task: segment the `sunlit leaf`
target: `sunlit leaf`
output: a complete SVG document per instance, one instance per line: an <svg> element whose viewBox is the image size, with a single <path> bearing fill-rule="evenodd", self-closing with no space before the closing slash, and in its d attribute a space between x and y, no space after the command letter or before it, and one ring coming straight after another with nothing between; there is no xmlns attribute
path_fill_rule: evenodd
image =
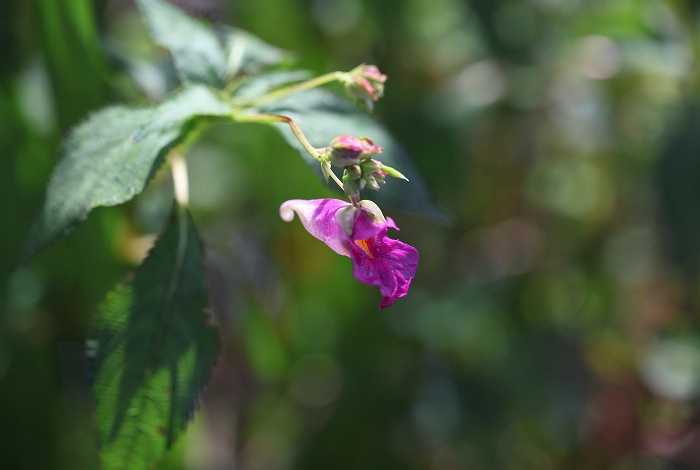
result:
<svg viewBox="0 0 700 470"><path fill-rule="evenodd" d="M210 376L218 352L218 336L216 330L205 322L204 311L208 303L202 259L202 247L189 215L183 212L175 216L144 262L131 277L109 294L98 310L94 327L88 345L88 353L92 360L93 388L96 406L97 432L101 459L106 470L149 468L161 459L184 430L196 407L203 388Z"/></svg>
<svg viewBox="0 0 700 470"><path fill-rule="evenodd" d="M410 212L419 213L441 222L447 222L447 216L432 200L423 181L406 152L385 129L367 114L359 110L350 102L329 91L322 89L313 89L304 92L300 92L264 106L262 111L284 115L297 121L312 145L318 148L327 146L334 137L341 134L349 134L358 137L367 136L385 150L377 157L381 162L398 170L408 178L410 182L387 177L387 183L377 192L365 189L362 196L373 200L382 205L397 207ZM302 147L285 124L276 125L291 146L297 148L302 156L317 172L321 178L320 166Z"/></svg>
<svg viewBox="0 0 700 470"><path fill-rule="evenodd" d="M217 36L210 27L189 16L170 4L162 0L138 0L144 19L152 36L156 42L169 50L172 55L175 66L182 80L190 82L201 83L220 87L224 84L226 65L226 58L221 44Z"/></svg>
<svg viewBox="0 0 700 470"><path fill-rule="evenodd" d="M23 254L23 260L27 260L54 241L67 234L79 224L94 207L120 204L139 194L161 164L167 151L183 139L197 122L208 116L228 116L231 108L203 86L192 86L154 108L148 109L132 109L120 106L105 109L90 116L88 120L76 127L63 144L59 159L48 185L45 201L34 224Z"/></svg>

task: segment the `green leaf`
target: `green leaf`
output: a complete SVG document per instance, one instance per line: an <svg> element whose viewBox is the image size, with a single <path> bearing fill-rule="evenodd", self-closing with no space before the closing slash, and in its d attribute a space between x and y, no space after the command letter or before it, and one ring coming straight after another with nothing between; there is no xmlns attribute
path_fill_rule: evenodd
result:
<svg viewBox="0 0 700 470"><path fill-rule="evenodd" d="M289 52L266 43L252 34L234 27L226 26L218 28L224 41L228 59L227 72L227 76L233 76L240 72L251 74L255 73L264 68L274 66L284 62L291 61L292 56Z"/></svg>
<svg viewBox="0 0 700 470"><path fill-rule="evenodd" d="M317 148L328 146L332 139L342 133L360 137L366 136L385 149L376 159L404 174L410 181L388 178L386 185L382 185L381 190L376 192L367 189L363 190L363 197L374 200L379 204L396 207L411 212L421 214L442 223L448 222L448 217L432 200L423 181L406 152L384 128L365 113L359 110L350 102L329 91L322 89L314 89L297 93L262 107L261 111L279 114L292 118L298 123L312 145ZM305 152L286 124L275 124L290 145L297 149L310 166L322 177L319 163Z"/></svg>
<svg viewBox="0 0 700 470"><path fill-rule="evenodd" d="M201 23L170 4L162 0L138 0L139 6L149 31L156 42L169 50L173 58L175 66L182 81L206 84L220 88L224 85L226 66L226 58L222 45L214 31L208 26Z"/></svg>
<svg viewBox="0 0 700 470"><path fill-rule="evenodd" d="M22 258L24 262L76 227L94 207L116 205L129 200L140 193L161 164L168 150L180 142L192 131L194 126L208 116L228 116L231 108L203 86L192 86L152 109L132 109L120 106L108 108L93 114L88 120L76 127L63 144L59 159L48 185L45 201L32 228Z"/></svg>
<svg viewBox="0 0 700 470"><path fill-rule="evenodd" d="M110 293L98 310L94 327L88 343L88 354L92 360L93 390L96 406L97 433L103 469L118 469L153 468L183 432L196 407L203 388L208 380L219 349L217 331L205 322L204 311L208 302L202 258L203 252L195 227L185 210L176 210L171 222L143 263L129 279Z"/></svg>

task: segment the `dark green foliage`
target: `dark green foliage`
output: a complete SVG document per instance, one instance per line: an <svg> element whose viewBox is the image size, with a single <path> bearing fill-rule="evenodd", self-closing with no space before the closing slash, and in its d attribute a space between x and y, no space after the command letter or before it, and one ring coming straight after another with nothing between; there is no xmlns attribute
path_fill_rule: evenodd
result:
<svg viewBox="0 0 700 470"><path fill-rule="evenodd" d="M665 224L666 245L671 259L692 277L697 276L700 266L700 212L695 202L700 200L700 185L697 180L700 173L700 109L697 104L690 104L679 114L677 123L671 131L659 157L657 174L661 206L661 216Z"/></svg>
<svg viewBox="0 0 700 470"><path fill-rule="evenodd" d="M208 380L218 351L218 336L216 330L207 324L204 314L208 299L202 262L202 246L191 219L184 209L175 210L171 222L143 263L124 283L109 294L98 310L88 346L92 359L93 387L96 405L97 432L101 458L105 469L126 469L147 468L159 461L182 433L193 414L204 386Z"/></svg>

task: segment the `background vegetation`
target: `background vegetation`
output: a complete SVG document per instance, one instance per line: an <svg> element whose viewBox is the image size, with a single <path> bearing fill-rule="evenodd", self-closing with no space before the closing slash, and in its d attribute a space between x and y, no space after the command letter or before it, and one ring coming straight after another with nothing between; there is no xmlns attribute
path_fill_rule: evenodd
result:
<svg viewBox="0 0 700 470"><path fill-rule="evenodd" d="M194 14L244 28L277 46L296 52L301 66L319 73L375 62L390 78L375 114L409 150L436 199L452 219L448 226L384 207L402 229L400 238L420 250L420 268L409 295L380 314L376 289L353 280L349 260L337 256L296 225L280 221L277 210L283 200L332 196L272 128L220 125L190 152L192 209L207 248L212 309L220 324L224 348L199 414L162 469L680 469L700 466L700 331L698 270L700 266L700 141L698 4L694 1L628 0L260 0L253 2L179 0L178 4ZM140 260L167 216L171 195L166 176L125 206L96 209L81 227L26 266L17 267L17 259L40 201L62 136L92 110L111 103L148 103L178 86L166 53L151 43L131 3L123 1L6 0L0 3L0 196L3 223L0 258L0 467L15 469L97 469L83 346L89 320L105 294Z"/></svg>

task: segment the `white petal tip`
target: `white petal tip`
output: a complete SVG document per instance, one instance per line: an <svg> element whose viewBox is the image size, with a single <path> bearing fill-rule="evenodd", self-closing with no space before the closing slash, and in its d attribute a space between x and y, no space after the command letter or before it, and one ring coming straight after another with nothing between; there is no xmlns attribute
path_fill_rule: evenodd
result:
<svg viewBox="0 0 700 470"><path fill-rule="evenodd" d="M279 211L281 219L286 222L290 222L294 219L295 213L291 203L293 201L287 201L281 205Z"/></svg>

